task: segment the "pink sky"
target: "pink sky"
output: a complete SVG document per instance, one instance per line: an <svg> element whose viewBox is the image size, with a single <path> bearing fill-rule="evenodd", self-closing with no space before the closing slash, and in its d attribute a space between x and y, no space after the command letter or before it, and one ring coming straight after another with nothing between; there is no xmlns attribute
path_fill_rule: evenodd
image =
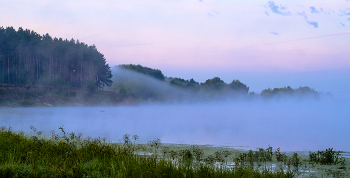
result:
<svg viewBox="0 0 350 178"><path fill-rule="evenodd" d="M342 35L304 40L295 40L345 32L350 32L350 0L299 0L291 1L283 0L279 1L259 0L244 1L214 0L180 0L175 2L158 0L129 0L125 1L95 0L38 0L32 1L20 0L0 1L0 21L2 26L8 26L28 28L41 34L48 33L53 37L72 38L77 39L90 45L95 44L100 52L104 54L110 66L133 63L160 69L168 76L179 76L187 79L192 77L200 81L213 77L216 73L226 80L233 80L226 75L235 74L239 77L243 74L309 72L327 70L342 70L350 68L350 34L346 33ZM283 43L275 42L291 41Z"/></svg>

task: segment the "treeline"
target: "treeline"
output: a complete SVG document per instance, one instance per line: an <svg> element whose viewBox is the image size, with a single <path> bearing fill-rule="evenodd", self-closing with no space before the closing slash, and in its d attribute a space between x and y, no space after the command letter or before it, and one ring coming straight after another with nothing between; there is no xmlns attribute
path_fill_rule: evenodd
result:
<svg viewBox="0 0 350 178"><path fill-rule="evenodd" d="M161 71L157 69L153 69L139 65L135 65L131 64L127 65L125 64L121 64L123 65L119 65L119 67L130 70L147 75L159 80L164 81L165 79L165 77Z"/></svg>
<svg viewBox="0 0 350 178"><path fill-rule="evenodd" d="M218 77L215 77L212 79L205 80L207 81L203 83L196 82L193 78L189 80L187 80L180 78L165 77L161 70L157 69L153 69L139 65L128 64L122 64L124 65L119 65L119 67L147 75L159 80L168 82L172 85L183 89L187 89L196 91L201 90L207 92L230 92L230 91L242 93L247 94L249 90L249 87L242 83L238 80L234 80L230 83L228 84L226 83Z"/></svg>
<svg viewBox="0 0 350 178"><path fill-rule="evenodd" d="M241 96L246 96L250 98L259 97L263 98L294 97L302 98L307 97L317 98L322 94L309 87L301 87L294 89L289 86L287 87L270 89L270 88L266 89L257 94L253 92L249 92L249 87L238 80L234 80L230 83L226 83L218 77L216 77L207 80L203 83L196 82L194 79L186 80L181 78L165 77L161 70L145 67L140 65L126 64L116 66L116 69L120 68L129 70L128 71L140 73L151 77L157 79L158 83L154 83L144 78L140 78L129 73L127 75L120 71L114 79L115 83L110 90L120 94L134 97L137 99L146 100L150 99L157 100L165 100L164 98L178 99L179 98L207 98L212 99L217 98ZM176 91L171 88L179 88L183 91L188 91L187 93ZM170 88L166 87L165 84L172 87ZM331 96L328 92L326 96Z"/></svg>
<svg viewBox="0 0 350 178"><path fill-rule="evenodd" d="M105 86L111 86L112 82L111 80L112 76L110 69L103 54L98 51L95 45L90 46L82 42L73 39L69 40L60 38L52 38L49 34L41 35L28 29L24 29L20 27L17 31L12 27L0 28L0 84L28 85L64 86L83 87L88 87L94 89L101 89Z"/></svg>
<svg viewBox="0 0 350 178"><path fill-rule="evenodd" d="M289 86L287 87L280 88L276 88L272 89L270 88L263 90L260 94L260 96L267 97L285 96L307 96L316 97L320 94L318 92L313 89L309 87L301 87L294 89Z"/></svg>

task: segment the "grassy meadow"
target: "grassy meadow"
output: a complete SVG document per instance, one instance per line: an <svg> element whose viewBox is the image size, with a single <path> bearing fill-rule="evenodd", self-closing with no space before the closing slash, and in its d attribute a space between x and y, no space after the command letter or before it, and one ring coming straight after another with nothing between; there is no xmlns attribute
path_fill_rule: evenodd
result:
<svg viewBox="0 0 350 178"><path fill-rule="evenodd" d="M349 177L349 165L346 159L342 157L342 152L338 152L331 149L305 154L299 153L281 152L279 148L275 149L271 147L248 151L224 148L218 148L206 146L163 144L160 139L155 139L145 144L138 144L139 136L124 134L122 143L108 143L105 138L83 138L81 134L70 133L65 131L63 126L59 128L62 132L56 134L53 130L51 136L45 136L32 125L30 133L19 132L3 126L0 131L0 177L139 177L245 177Z"/></svg>

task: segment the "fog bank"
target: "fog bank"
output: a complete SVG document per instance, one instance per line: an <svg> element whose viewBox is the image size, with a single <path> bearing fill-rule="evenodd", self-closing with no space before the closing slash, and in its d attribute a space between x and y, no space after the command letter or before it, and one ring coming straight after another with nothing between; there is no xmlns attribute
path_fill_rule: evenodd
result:
<svg viewBox="0 0 350 178"><path fill-rule="evenodd" d="M121 142L123 134L140 135L140 143L145 143L158 137L163 143L205 144L220 146L231 146L248 149L254 149L258 147L266 148L269 144L275 148L280 147L282 151L313 150L320 150L332 147L337 150L350 151L350 143L346 140L350 133L348 127L350 123L349 114L350 101L325 100L313 101L300 101L286 100L284 101L255 101L227 102L213 102L190 104L151 104L135 106L103 107L68 107L46 108L0 108L0 116L1 126L10 126L15 130L22 130L28 133L32 133L28 126L34 125L38 130L42 130L45 135L50 135L51 129L59 133L58 128L63 125L67 132L83 133L83 137L106 137L108 141Z"/></svg>
<svg viewBox="0 0 350 178"><path fill-rule="evenodd" d="M218 101L237 101L274 99L275 100L314 100L328 98L332 96L328 94L319 93L313 89L308 87L300 87L294 89L290 87L275 88L273 89L267 88L258 93L249 93L249 87L237 80L233 80L232 83L228 84L221 80L220 78L216 77L209 79L204 83L198 83L194 81L191 83L187 80L175 78L165 77L165 81L161 80L149 75L147 75L117 66L112 69L113 77L113 83L111 87L106 87L106 90L114 92L124 96L133 97L138 103L152 103L156 102L161 103L194 103ZM174 83L174 79L178 80Z"/></svg>

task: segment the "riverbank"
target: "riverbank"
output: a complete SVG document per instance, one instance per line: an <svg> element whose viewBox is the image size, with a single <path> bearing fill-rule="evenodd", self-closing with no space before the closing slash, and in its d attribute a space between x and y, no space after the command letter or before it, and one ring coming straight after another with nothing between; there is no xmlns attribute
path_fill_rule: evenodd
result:
<svg viewBox="0 0 350 178"><path fill-rule="evenodd" d="M215 166L211 164L206 164L196 157L190 152L185 150L178 153L173 151L168 153L163 150L163 156L161 155L160 148L161 144L160 140L153 140L147 145L133 144L128 135L124 135L124 143L120 144L106 143L104 139L97 138L93 139L82 139L80 134L67 133L61 127L62 134L57 134L53 133L50 139L41 137L41 132L32 127L33 134L27 135L22 132L15 133L9 128L2 127L0 133L0 176L5 177L108 177L202 177L288 177L295 175L290 171L286 173L280 170L275 171L266 169L262 170L242 167L228 168L221 166ZM136 141L137 137L131 137ZM201 153L199 148L197 153Z"/></svg>
<svg viewBox="0 0 350 178"><path fill-rule="evenodd" d="M138 136L125 134L121 143L114 143L108 142L103 138L83 138L81 134L67 133L62 126L60 134L52 132L52 136L42 136L42 132L31 126L32 133L14 132L9 128L1 127L0 134L0 176L5 177L27 176L34 177L102 177L345 177L349 176L349 159L339 157L339 162L330 162L325 164L311 160L307 153L299 152L285 152L269 147L265 149L261 148L249 151L204 145L193 145L163 144L160 139L155 139L145 144L138 144Z"/></svg>
<svg viewBox="0 0 350 178"><path fill-rule="evenodd" d="M103 91L99 91L91 92L90 90L82 88L64 87L33 87L25 86L17 87L8 85L0 85L0 107L43 107L66 106L97 106L104 105L108 106L123 105L135 105L136 103L134 99L130 97L126 97L113 92Z"/></svg>

